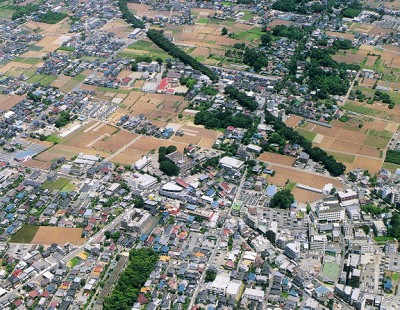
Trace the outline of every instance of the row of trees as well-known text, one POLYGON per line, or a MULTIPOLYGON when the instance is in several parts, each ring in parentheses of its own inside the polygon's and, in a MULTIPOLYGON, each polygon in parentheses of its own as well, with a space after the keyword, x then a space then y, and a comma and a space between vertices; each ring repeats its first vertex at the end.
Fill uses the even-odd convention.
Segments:
POLYGON ((213 81, 218 81, 218 75, 209 68, 201 63, 197 60, 189 55, 179 48, 167 38, 163 34, 161 31, 150 29, 147 33, 148 38, 154 43, 173 57, 177 58, 185 64, 190 66, 194 69, 197 70, 206 75, 213 81))
POLYGON ((226 128, 227 126, 231 126, 248 129, 252 127, 253 123, 253 117, 240 113, 234 114, 229 111, 216 110, 218 111, 200 111, 195 115, 194 124, 199 125, 204 125, 208 129, 215 129, 226 128))
POLYGON ((175 176, 179 175, 180 170, 178 166, 166 158, 166 154, 167 155, 176 151, 177 150, 176 146, 170 145, 172 146, 164 147, 163 146, 159 148, 159 159, 158 157, 159 165, 159 169, 164 173, 169 176, 175 176))
POLYGON ((150 274, 154 269, 158 260, 158 255, 150 248, 131 249, 129 256, 129 263, 126 269, 122 273, 112 292, 105 300, 103 306, 104 310, 112 310, 116 309, 125 310, 123 309, 130 310, 137 299, 141 288, 144 284, 150 274))
POLYGON ((292 144, 297 144, 301 146, 305 152, 309 154, 311 159, 317 162, 320 162, 329 173, 334 176, 338 176, 344 173, 346 166, 339 162, 332 156, 327 154, 327 152, 318 147, 313 147, 311 142, 306 139, 293 129, 287 126, 266 110, 266 115, 265 119, 266 123, 274 126, 275 132, 282 136, 292 144))
POLYGON ((123 19, 128 23, 129 23, 135 28, 144 28, 144 24, 140 19, 136 18, 134 14, 128 9, 128 4, 127 0, 119 0, 118 3, 119 10, 121 11, 123 19))
MULTIPOLYGON (((312 143, 291 128, 286 126, 283 122, 278 119, 267 110, 265 110, 265 119, 266 123, 274 126, 275 132, 284 138, 288 141, 293 144, 299 144, 303 148, 305 152, 309 154, 311 159, 317 162, 322 163, 327 171, 334 176, 339 176, 345 171, 346 167, 341 163, 336 161, 334 157, 330 155, 328 155, 325 151, 318 147, 313 147, 312 143)), ((249 99, 255 101, 243 93, 239 91, 233 91, 228 94, 233 98, 238 100, 244 96, 249 99)), ((196 114, 195 121, 196 122, 196 116, 202 112, 196 114)))

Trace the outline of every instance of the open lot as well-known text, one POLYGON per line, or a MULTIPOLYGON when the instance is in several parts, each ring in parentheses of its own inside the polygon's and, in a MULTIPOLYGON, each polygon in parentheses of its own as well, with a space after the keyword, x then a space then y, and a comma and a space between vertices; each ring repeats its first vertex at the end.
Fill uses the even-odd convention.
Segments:
POLYGON ((318 174, 305 171, 291 167, 287 167, 279 166, 272 164, 269 167, 274 170, 275 170, 276 174, 268 179, 270 183, 275 184, 279 186, 285 186, 287 180, 300 184, 301 184, 316 188, 321 189, 327 184, 331 183, 334 187, 341 188, 342 184, 339 179, 327 176, 323 176, 318 174))
POLYGON ((8 110, 21 101, 21 100, 26 97, 19 95, 0 95, 0 110, 8 110))
POLYGON ((293 157, 268 152, 264 152, 258 159, 260 160, 269 163, 275 163, 284 165, 291 166, 293 165, 296 159, 293 157))
POLYGON ((310 203, 320 199, 324 196, 323 195, 318 193, 296 187, 296 188, 293 189, 292 193, 298 203, 310 203))
POLYGON ((58 227, 44 226, 40 226, 31 243, 35 244, 39 244, 50 245, 53 243, 57 243, 58 244, 63 245, 70 242, 75 245, 79 245, 83 244, 86 239, 81 237, 82 231, 84 231, 80 228, 70 228, 58 227))

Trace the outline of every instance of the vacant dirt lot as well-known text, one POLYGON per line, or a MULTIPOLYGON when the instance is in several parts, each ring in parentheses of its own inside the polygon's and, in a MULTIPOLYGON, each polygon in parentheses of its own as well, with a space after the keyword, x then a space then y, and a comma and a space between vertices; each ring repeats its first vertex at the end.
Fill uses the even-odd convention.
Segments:
POLYGON ((114 153, 115 152, 133 140, 138 136, 134 134, 123 130, 121 131, 120 131, 116 134, 104 138, 100 140, 93 145, 93 148, 106 152, 114 153))
POLYGON ((283 155, 279 154, 272 153, 266 152, 268 153, 263 153, 259 158, 259 160, 270 163, 276 163, 289 166, 292 166, 296 159, 293 157, 283 155))
POLYGON ((51 245, 52 243, 56 243, 60 245, 64 245, 66 243, 70 242, 75 245, 79 245, 83 244, 86 239, 85 238, 81 238, 82 230, 81 228, 67 228, 59 227, 41 226, 37 232, 31 243, 38 244, 51 245))
POLYGON ((21 101, 21 100, 26 97, 19 95, 0 95, 0 111, 3 110, 8 110, 21 101))
POLYGON ((295 198, 298 203, 310 203, 317 200, 322 198, 324 196, 323 195, 318 193, 302 189, 296 187, 292 192, 295 198))
POLYGON ((287 167, 277 166, 271 163, 270 167, 276 171, 276 173, 274 177, 269 178, 270 182, 274 184, 280 185, 285 184, 288 179, 293 182, 302 184, 320 189, 322 189, 326 184, 330 183, 334 185, 335 187, 340 188, 342 187, 342 183, 336 178, 318 175, 319 174, 314 174, 306 171, 302 171, 291 167, 287 167))
POLYGON ((290 115, 287 119, 285 123, 286 125, 290 127, 294 127, 297 126, 297 125, 303 118, 299 116, 295 115, 290 115))
POLYGON ((157 149, 161 146, 165 146, 174 145, 177 147, 177 150, 183 152, 184 148, 188 146, 188 144, 187 144, 176 142, 169 140, 159 139, 151 137, 145 137, 141 138, 132 145, 132 148, 142 151, 146 151, 147 152, 152 150, 157 149))
POLYGON ((372 174, 374 174, 380 171, 381 168, 383 163, 383 159, 373 159, 360 156, 357 156, 355 161, 353 165, 354 168, 361 168, 367 170, 372 174))

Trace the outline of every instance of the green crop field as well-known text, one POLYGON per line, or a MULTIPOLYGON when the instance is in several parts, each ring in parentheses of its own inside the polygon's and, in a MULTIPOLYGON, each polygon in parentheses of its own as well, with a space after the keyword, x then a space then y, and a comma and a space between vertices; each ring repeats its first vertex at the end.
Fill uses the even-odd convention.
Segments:
POLYGON ((60 190, 64 188, 70 181, 69 179, 63 178, 62 177, 57 179, 54 182, 48 181, 45 182, 42 186, 43 189, 58 190, 60 190))
POLYGON ((32 241, 36 234, 39 228, 39 226, 28 225, 24 225, 15 235, 11 237, 10 242, 13 243, 29 243, 32 241))
POLYGON ((365 106, 361 106, 354 104, 350 103, 346 103, 343 107, 345 109, 349 111, 350 111, 366 115, 377 116, 380 112, 371 108, 369 108, 365 106))

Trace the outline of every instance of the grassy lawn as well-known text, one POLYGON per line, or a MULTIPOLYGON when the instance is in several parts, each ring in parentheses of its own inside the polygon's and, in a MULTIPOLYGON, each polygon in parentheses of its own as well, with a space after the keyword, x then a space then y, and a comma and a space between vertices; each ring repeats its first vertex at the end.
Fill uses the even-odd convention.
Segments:
POLYGON ((76 257, 75 257, 71 259, 69 263, 72 269, 73 268, 80 262, 80 259, 76 257))
POLYGON ((223 24, 222 25, 231 27, 232 26, 237 22, 233 19, 227 19, 221 23, 223 24))
POLYGON ((286 299, 287 299, 289 295, 288 292, 282 292, 281 296, 286 299))
POLYGON ((240 19, 247 21, 251 20, 254 16, 251 12, 247 11, 242 12, 244 13, 244 16, 240 19))
POLYGON ((23 62, 23 63, 30 64, 34 65, 40 62, 41 60, 40 58, 28 57, 24 59, 23 62))
POLYGON ((70 192, 75 190, 75 186, 73 184, 69 183, 65 185, 61 190, 61 192, 70 192))
POLYGON ((55 144, 56 144, 60 143, 63 139, 60 137, 54 134, 49 135, 46 139, 46 141, 51 142, 55 144))
POLYGON ((383 130, 381 131, 373 129, 371 129, 366 132, 369 135, 385 138, 390 139, 393 135, 393 133, 387 130, 383 130))
POLYGON ((95 90, 98 91, 111 92, 118 93, 122 93, 127 94, 131 91, 130 90, 122 89, 118 89, 103 87, 99 87, 95 90))
POLYGON ((34 65, 40 62, 41 60, 40 58, 28 57, 17 57, 13 60, 16 62, 20 62, 22 63, 34 65))
POLYGON ((148 50, 153 44, 154 43, 146 41, 140 40, 136 42, 128 47, 130 49, 131 49, 148 50))
POLYGON ((39 226, 28 225, 24 225, 14 236, 12 236, 9 242, 14 243, 30 243, 33 239, 37 232, 39 228, 39 226))
POLYGON ((62 189, 68 184, 70 180, 65 178, 61 178, 63 177, 56 179, 54 182, 48 181, 45 182, 42 186, 43 189, 57 190, 61 190, 62 189))
POLYGON ((79 74, 75 76, 72 78, 72 80, 80 82, 84 80, 85 80, 86 76, 82 74, 79 74))
POLYGON ((125 49, 121 52, 117 54, 117 57, 124 58, 134 58, 137 56, 148 56, 152 58, 152 60, 155 60, 156 58, 160 58, 164 60, 168 58, 172 58, 168 54, 161 50, 152 49, 152 48, 148 50, 131 49, 127 48, 128 49, 125 49))
POLYGON ((392 281, 397 281, 395 282, 399 281, 399 273, 395 272, 393 272, 391 277, 392 281))
POLYGON ((232 2, 224 1, 220 3, 223 5, 228 6, 232 6, 235 4, 232 2))
POLYGON ((352 163, 354 162, 356 157, 353 155, 340 153, 332 152, 328 151, 327 153, 330 155, 332 155, 336 160, 341 162, 344 163, 352 163))
POLYGON ((197 21, 197 23, 208 24, 209 20, 208 18, 199 18, 197 21))
POLYGON ((56 79, 57 79, 57 76, 46 75, 40 74, 35 74, 30 78, 26 81, 31 84, 38 83, 44 86, 46 86, 50 84, 56 79))
POLYGON ((301 135, 307 139, 308 141, 312 142, 316 135, 316 133, 311 131, 306 130, 299 128, 297 128, 296 131, 301 135))
POLYGON ((233 38, 240 40, 253 41, 260 38, 264 33, 260 27, 255 27, 249 30, 234 35, 233 38))
POLYGON ((377 137, 372 135, 368 135, 364 142, 365 144, 369 146, 378 148, 383 149, 386 147, 390 140, 389 138, 385 138, 381 137, 377 138, 377 137))
POLYGON ((12 15, 15 11, 15 10, 9 8, 3 7, 0 6, 0 18, 9 19, 11 19, 12 15))
POLYGON ((286 190, 287 189, 291 191, 296 187, 296 183, 291 181, 290 180, 286 186, 286 190))
POLYGON ((343 107, 347 110, 350 111, 366 115, 376 116, 381 112, 370 108, 369 108, 365 106, 361 106, 354 104, 350 103, 346 103, 343 107))
POLYGON ((379 244, 384 244, 388 241, 391 241, 395 238, 384 236, 380 236, 382 237, 374 237, 374 240, 379 244))
POLYGON ((399 167, 400 169, 400 165, 397 165, 392 163, 384 162, 383 166, 381 167, 384 168, 394 173, 399 167))
POLYGON ((29 47, 28 50, 31 51, 41 51, 44 47, 39 46, 35 45, 33 45, 29 47))

